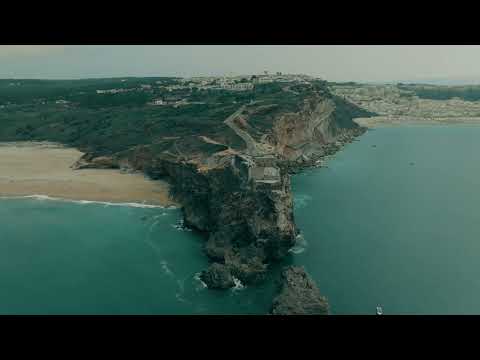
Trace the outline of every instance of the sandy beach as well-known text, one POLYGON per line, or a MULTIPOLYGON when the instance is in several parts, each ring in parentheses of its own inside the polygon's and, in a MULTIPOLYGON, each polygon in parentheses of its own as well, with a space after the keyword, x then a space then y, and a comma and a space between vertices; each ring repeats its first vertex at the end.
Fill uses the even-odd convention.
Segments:
POLYGON ((384 127, 407 126, 430 125, 480 125, 480 117, 444 117, 430 118, 407 116, 375 116, 368 118, 356 118, 352 120, 359 125, 367 128, 384 127))
POLYGON ((167 182, 149 180, 139 173, 129 174, 123 173, 119 170, 90 169, 74 170, 70 166, 84 154, 74 148, 67 148, 51 143, 29 143, 0 143, 0 196, 12 196, 45 195, 51 197, 72 200, 83 200, 122 203, 141 203, 165 206, 176 206, 175 202, 169 198, 169 186, 167 182))

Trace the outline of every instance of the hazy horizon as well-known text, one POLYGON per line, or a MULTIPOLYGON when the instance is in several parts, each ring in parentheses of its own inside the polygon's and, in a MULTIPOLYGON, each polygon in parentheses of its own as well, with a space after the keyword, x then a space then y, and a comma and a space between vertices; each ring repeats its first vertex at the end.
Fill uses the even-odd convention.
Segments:
POLYGON ((251 45, 245 46, 227 45, 28 45, 0 45, 0 79, 36 79, 55 80, 126 77, 177 77, 257 74, 267 70, 271 72, 300 73, 321 77, 329 81, 350 81, 372 83, 413 82, 480 83, 480 70, 475 70, 480 58, 480 46, 402 46, 332 45, 292 46, 251 45))

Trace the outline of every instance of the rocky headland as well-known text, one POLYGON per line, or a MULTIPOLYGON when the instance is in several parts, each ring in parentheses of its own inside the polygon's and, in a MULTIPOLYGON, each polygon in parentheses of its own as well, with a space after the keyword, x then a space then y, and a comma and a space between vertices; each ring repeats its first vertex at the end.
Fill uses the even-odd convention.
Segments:
MULTIPOLYGON (((290 175, 306 167, 321 166, 323 158, 334 153, 365 131, 352 120, 356 117, 367 117, 369 113, 330 93, 326 87, 308 89, 308 93, 294 111, 254 102, 241 106, 216 129, 205 129, 205 132, 179 138, 166 137, 154 143, 134 146, 126 150, 106 156, 90 151, 76 163, 75 168, 117 168, 126 171, 141 171, 153 179, 165 179, 171 184, 171 195, 182 207, 185 225, 205 235, 205 254, 211 259, 212 265, 202 273, 201 278, 211 289, 223 289, 233 287, 235 278, 246 284, 255 284, 263 280, 270 264, 285 257, 293 246, 299 232, 295 225, 290 175)), ((287 285, 276 300, 273 313, 319 313, 325 301, 313 287, 313 281, 301 270, 294 268, 283 274, 287 285), (298 309, 291 304, 297 293, 315 305, 301 305, 298 309)))
MULTIPOLYGON (((125 173, 133 173, 139 186, 128 198, 140 201, 173 202, 182 205, 184 224, 205 236, 204 250, 212 264, 200 274, 201 279, 212 289, 225 289, 242 284, 254 284, 264 280, 270 265, 286 257, 298 238, 289 176, 305 169, 324 165, 326 159, 365 131, 367 127, 415 124, 478 123, 480 119, 480 90, 479 86, 443 87, 411 84, 379 85, 347 83, 331 83, 307 76, 262 76, 263 82, 258 77, 231 79, 236 85, 225 86, 225 78, 166 78, 92 79, 69 81, 19 81, 13 92, 10 80, 1 80, 0 140, 4 142, 53 141, 86 154, 72 166, 74 171, 66 166, 62 174, 50 172, 39 160, 34 183, 30 174, 22 174, 21 182, 14 181, 8 156, 4 156, 5 172, 2 187, 12 193, 50 193, 71 198, 74 183, 82 198, 106 196, 119 202, 118 194, 124 191, 117 184, 133 189, 125 173), (97 191, 82 180, 95 173, 115 174, 116 182, 110 177, 103 179, 97 191), (47 186, 38 181, 39 173, 47 186)), ((281 277, 285 284, 275 302, 272 313, 318 313, 321 306, 297 305, 294 298, 319 305, 323 301, 304 271, 291 269, 281 277)))

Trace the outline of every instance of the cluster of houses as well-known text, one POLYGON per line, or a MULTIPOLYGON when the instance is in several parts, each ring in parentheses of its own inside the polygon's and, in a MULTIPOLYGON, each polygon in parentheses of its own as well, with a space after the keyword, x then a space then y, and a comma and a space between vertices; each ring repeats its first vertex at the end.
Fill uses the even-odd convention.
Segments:
POLYGON ((96 90, 96 93, 99 94, 114 94, 119 93, 124 91, 126 89, 111 89, 107 90, 96 90))
POLYGON ((139 88, 125 88, 97 90, 96 91, 97 94, 114 94, 127 92, 136 91, 148 91, 152 90, 152 85, 148 84, 141 84, 139 88))
POLYGON ((150 105, 159 106, 170 106, 177 107, 185 105, 189 104, 188 103, 187 99, 175 96, 168 96, 162 99, 156 99, 151 102, 150 105))
MULTIPOLYGON (((250 91, 254 89, 255 85, 276 82, 287 82, 308 83, 315 78, 305 75, 299 75, 283 74, 279 71, 274 74, 270 74, 267 70, 263 74, 255 75, 250 75, 215 77, 203 77, 179 78, 177 84, 163 86, 159 86, 167 91, 182 90, 190 90, 194 89, 203 90, 218 90, 241 91, 250 91)), ((159 84, 162 82, 156 82, 159 84)))
POLYGON ((119 88, 121 89, 116 89, 100 90, 96 90, 96 93, 99 94, 114 94, 127 92, 137 90, 134 88, 127 89, 123 88, 119 88))
MULTIPOLYGON (((163 81, 156 81, 157 88, 168 92, 172 92, 180 90, 192 91, 193 89, 202 90, 216 90, 239 91, 250 91, 254 90, 256 85, 277 82, 288 83, 286 82, 307 83, 316 78, 305 75, 282 74, 281 72, 271 73, 266 70, 263 74, 253 75, 230 76, 216 77, 202 77, 178 78, 174 84, 165 85, 163 81)), ((156 99, 149 103, 150 105, 161 106, 172 106, 176 107, 188 104, 187 99, 174 96, 168 96, 156 99)), ((122 93, 130 91, 153 91, 153 86, 149 84, 143 84, 136 88, 125 88, 102 90, 96 90, 96 94, 113 94, 122 93)))
MULTIPOLYGON (((162 81, 157 81, 158 88, 170 92, 178 90, 191 90, 195 89, 202 90, 218 90, 241 91, 250 91, 254 89, 255 85, 276 82, 288 82, 307 83, 315 78, 305 75, 301 75, 283 74, 279 71, 271 75, 267 70, 263 74, 253 75, 228 76, 218 77, 202 77, 178 78, 176 84, 164 85, 162 81)), ((115 94, 125 92, 138 90, 143 91, 151 91, 154 87, 149 84, 143 84, 138 88, 125 88, 102 90, 96 90, 97 94, 115 94)))
POLYGON ((223 80, 221 81, 220 81, 217 88, 224 89, 222 90, 239 91, 245 91, 252 90, 254 89, 254 85, 253 83, 244 81, 245 82, 239 82, 233 81, 223 80))

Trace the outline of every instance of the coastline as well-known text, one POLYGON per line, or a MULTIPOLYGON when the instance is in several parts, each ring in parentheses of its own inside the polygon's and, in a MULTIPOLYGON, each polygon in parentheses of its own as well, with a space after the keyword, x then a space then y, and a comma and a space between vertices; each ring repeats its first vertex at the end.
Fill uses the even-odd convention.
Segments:
POLYGON ((95 169, 73 170, 70 166, 84 154, 80 151, 57 144, 45 142, 31 142, 17 143, 0 143, 0 197, 26 197, 65 200, 63 201, 98 202, 108 204, 130 204, 147 205, 167 207, 179 205, 169 197, 169 184, 160 180, 150 180, 140 173, 123 173, 119 170, 113 169, 95 169))
POLYGON ((376 117, 364 118, 356 118, 352 120, 362 127, 370 128, 383 127, 412 126, 421 126, 462 125, 480 125, 480 117, 448 117, 430 118, 406 116, 374 116, 376 117))
POLYGON ((47 195, 36 194, 32 195, 21 195, 17 196, 13 195, 5 195, 7 196, 0 195, 0 200, 23 200, 21 199, 29 200, 27 199, 42 201, 46 201, 65 202, 74 203, 82 205, 91 204, 102 205, 106 207, 112 206, 115 207, 126 207, 149 208, 159 208, 168 210, 171 209, 180 209, 179 205, 158 205, 145 203, 127 202, 113 202, 94 200, 87 200, 81 199, 81 200, 65 198, 53 197, 47 195))

